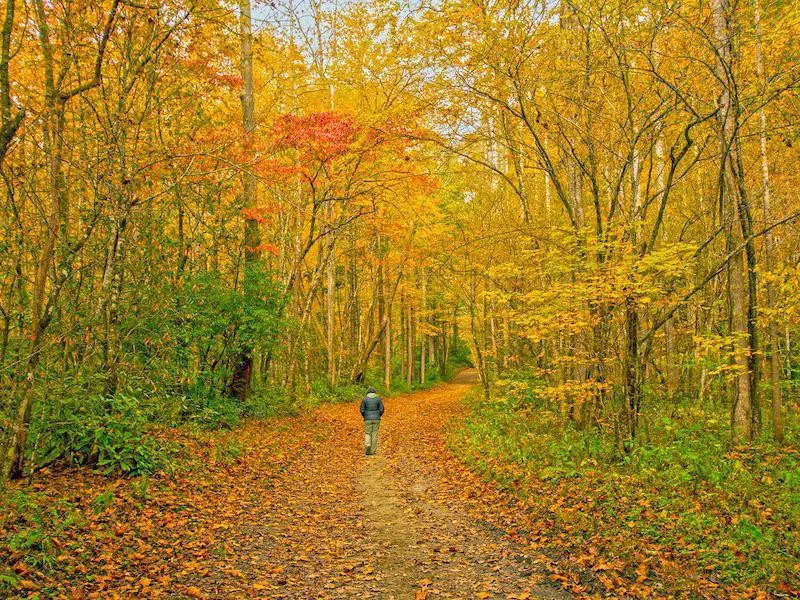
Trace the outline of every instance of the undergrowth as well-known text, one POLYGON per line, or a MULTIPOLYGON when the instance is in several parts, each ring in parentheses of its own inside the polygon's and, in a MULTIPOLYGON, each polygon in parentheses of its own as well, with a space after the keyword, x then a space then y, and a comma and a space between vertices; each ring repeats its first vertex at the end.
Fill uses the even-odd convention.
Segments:
POLYGON ((650 403, 646 438, 628 454, 620 454, 610 431, 594 427, 583 432, 563 423, 556 410, 537 395, 535 385, 522 385, 523 389, 501 388, 496 400, 486 403, 476 393, 468 397, 470 412, 462 426, 451 435, 450 443, 455 452, 474 469, 524 499, 532 511, 547 515, 555 537, 566 532, 576 547, 588 540, 605 546, 634 566, 643 550, 655 548, 709 580, 724 585, 763 588, 777 591, 800 588, 800 421, 795 413, 786 419, 786 443, 779 448, 770 441, 767 430, 752 448, 731 448, 727 417, 722 407, 710 409, 688 404, 679 406, 650 403))
MULTIPOLYGON (((331 389, 325 380, 316 380, 289 391, 278 386, 256 387, 245 402, 223 395, 211 388, 186 388, 182 394, 156 394, 143 388, 131 388, 111 396, 84 393, 92 382, 76 381, 53 382, 48 400, 37 402, 28 443, 29 461, 36 469, 51 465, 81 466, 93 468, 107 475, 121 474, 131 476, 171 471, 175 465, 175 449, 157 433, 164 428, 178 428, 189 431, 230 429, 249 419, 265 420, 295 415, 326 403, 352 402, 356 404, 364 395, 369 385, 374 386, 384 397, 383 372, 368 372, 364 384, 341 384, 331 389)), ((398 379, 393 380, 390 388, 392 394, 427 388, 441 381, 443 374, 431 370, 424 385, 416 382, 411 386, 398 379)))

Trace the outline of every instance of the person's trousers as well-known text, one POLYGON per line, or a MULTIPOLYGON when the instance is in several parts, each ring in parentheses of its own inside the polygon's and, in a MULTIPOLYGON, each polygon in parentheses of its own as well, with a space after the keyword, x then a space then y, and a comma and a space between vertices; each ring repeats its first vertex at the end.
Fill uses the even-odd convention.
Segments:
POLYGON ((364 434, 365 452, 367 455, 371 455, 375 454, 377 450, 378 432, 380 424, 380 420, 364 420, 364 434))

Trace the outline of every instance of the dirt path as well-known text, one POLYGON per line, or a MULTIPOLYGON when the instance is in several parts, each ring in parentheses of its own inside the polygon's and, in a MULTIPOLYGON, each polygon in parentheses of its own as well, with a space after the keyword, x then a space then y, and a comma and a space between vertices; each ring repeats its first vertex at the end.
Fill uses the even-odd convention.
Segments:
POLYGON ((441 386, 432 391, 409 395, 387 402, 387 415, 382 429, 381 454, 366 459, 358 482, 368 522, 368 538, 377 548, 377 569, 382 575, 383 588, 381 598, 411 598, 422 589, 430 597, 455 598, 518 597, 559 598, 569 596, 541 583, 543 578, 524 551, 498 528, 485 521, 458 496, 460 476, 454 478, 449 455, 443 444, 441 428, 463 408, 457 401, 476 381, 474 373, 465 372, 451 384, 441 386))
POLYGON ((492 514, 492 496, 480 497, 473 486, 463 487, 465 474, 446 449, 442 436, 444 426, 464 409, 459 400, 475 381, 469 372, 452 383, 387 400, 377 456, 363 456, 360 416, 355 405, 327 406, 300 420, 311 441, 286 463, 263 491, 254 489, 250 503, 228 527, 219 531, 213 547, 231 550, 228 566, 185 575, 180 584, 207 597, 332 598, 560 598, 569 596, 551 585, 518 544, 486 518, 492 514))

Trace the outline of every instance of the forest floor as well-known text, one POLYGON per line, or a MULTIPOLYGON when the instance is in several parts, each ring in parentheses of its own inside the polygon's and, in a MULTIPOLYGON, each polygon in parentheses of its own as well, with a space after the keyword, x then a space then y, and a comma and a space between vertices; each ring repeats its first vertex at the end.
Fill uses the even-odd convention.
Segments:
MULTIPOLYGON (((362 425, 356 398, 352 403, 327 405, 292 417, 250 422, 226 431, 163 430, 159 435, 179 449, 173 474, 136 478, 104 476, 88 469, 41 470, 28 482, 18 483, 6 492, 0 517, 0 598, 374 598, 378 599, 497 598, 511 599, 589 597, 729 597, 712 580, 654 546, 629 538, 643 559, 625 563, 613 547, 572 533, 569 517, 560 508, 567 493, 550 490, 547 496, 516 493, 513 480, 502 488, 481 478, 450 451, 451 434, 467 415, 469 405, 461 400, 476 383, 475 372, 464 371, 454 380, 431 389, 388 398, 376 456, 364 456, 362 425)), ((588 506, 584 519, 605 518, 588 506)))
POLYGON ((173 476, 112 480, 84 469, 39 473, 30 484, 11 490, 11 510, 0 522, 0 563, 12 567, 3 576, 8 591, 19 597, 111 598, 150 597, 191 598, 557 598, 572 597, 555 561, 514 537, 514 503, 470 472, 447 449, 443 435, 447 424, 465 412, 461 397, 476 383, 474 372, 463 372, 453 382, 387 400, 377 456, 364 456, 362 426, 356 403, 325 406, 293 418, 251 422, 227 432, 187 434, 173 430, 164 435, 180 437, 183 455, 173 476))

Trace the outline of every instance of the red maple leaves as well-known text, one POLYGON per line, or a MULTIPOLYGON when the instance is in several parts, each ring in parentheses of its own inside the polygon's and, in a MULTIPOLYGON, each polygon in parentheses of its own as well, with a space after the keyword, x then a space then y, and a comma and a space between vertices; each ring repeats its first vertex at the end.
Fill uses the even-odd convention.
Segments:
POLYGON ((348 152, 352 147, 357 136, 361 130, 352 117, 334 112, 319 112, 306 115, 297 115, 287 114, 280 117, 276 122, 273 128, 277 148, 289 148, 299 150, 303 161, 320 161, 324 162, 348 152))

